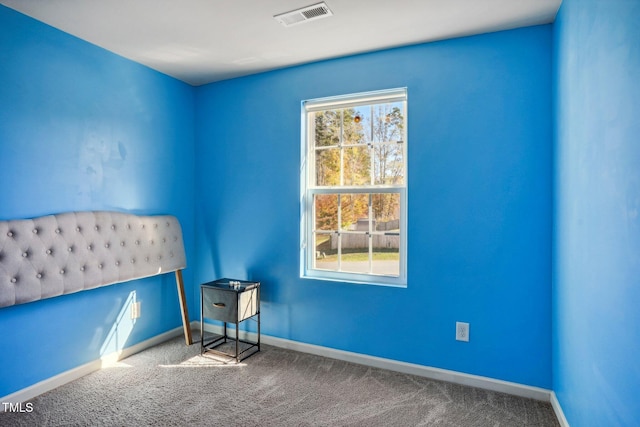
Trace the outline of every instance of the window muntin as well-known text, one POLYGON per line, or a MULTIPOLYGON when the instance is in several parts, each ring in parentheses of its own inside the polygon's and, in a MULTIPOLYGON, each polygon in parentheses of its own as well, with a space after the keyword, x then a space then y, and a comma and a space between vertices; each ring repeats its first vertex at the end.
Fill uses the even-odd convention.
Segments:
POLYGON ((304 138, 303 179, 302 276, 347 281, 406 286, 406 89, 395 90, 304 102, 304 138))

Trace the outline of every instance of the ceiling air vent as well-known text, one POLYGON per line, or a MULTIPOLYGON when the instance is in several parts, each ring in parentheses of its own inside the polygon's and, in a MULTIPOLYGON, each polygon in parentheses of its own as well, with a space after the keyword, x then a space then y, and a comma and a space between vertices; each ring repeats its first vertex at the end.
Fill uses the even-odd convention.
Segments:
POLYGON ((322 2, 317 4, 312 5, 288 12, 276 15, 273 18, 286 27, 331 16, 334 15, 325 2, 322 2))

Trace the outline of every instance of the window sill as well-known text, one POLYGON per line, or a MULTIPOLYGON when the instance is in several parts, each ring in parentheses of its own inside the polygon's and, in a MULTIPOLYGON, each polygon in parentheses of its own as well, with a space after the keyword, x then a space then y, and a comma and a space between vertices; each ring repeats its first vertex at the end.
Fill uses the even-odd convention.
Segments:
POLYGON ((323 271, 318 273, 314 271, 301 274, 300 278, 314 280, 335 282, 359 285, 381 286, 399 288, 407 288, 407 283, 406 279, 398 277, 378 276, 350 274, 323 271))

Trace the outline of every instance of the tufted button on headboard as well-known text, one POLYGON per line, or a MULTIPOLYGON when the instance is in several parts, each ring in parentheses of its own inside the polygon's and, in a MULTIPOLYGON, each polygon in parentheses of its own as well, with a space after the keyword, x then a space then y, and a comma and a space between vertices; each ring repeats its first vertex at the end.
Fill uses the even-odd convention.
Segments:
POLYGON ((177 219, 172 216, 141 216, 117 212, 94 211, 90 212, 72 212, 29 219, 0 221, 0 307, 6 307, 153 275, 181 270, 187 266, 181 228, 177 219))

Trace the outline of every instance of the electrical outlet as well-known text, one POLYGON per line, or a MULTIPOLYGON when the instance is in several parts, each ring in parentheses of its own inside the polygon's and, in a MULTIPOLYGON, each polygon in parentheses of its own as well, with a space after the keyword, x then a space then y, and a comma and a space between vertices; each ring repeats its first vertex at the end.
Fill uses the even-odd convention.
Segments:
POLYGON ((136 301, 131 304, 131 319, 137 319, 139 318, 141 313, 140 310, 141 301, 136 301))
POLYGON ((469 323, 463 322, 456 322, 456 340, 460 341, 469 342, 469 323))

